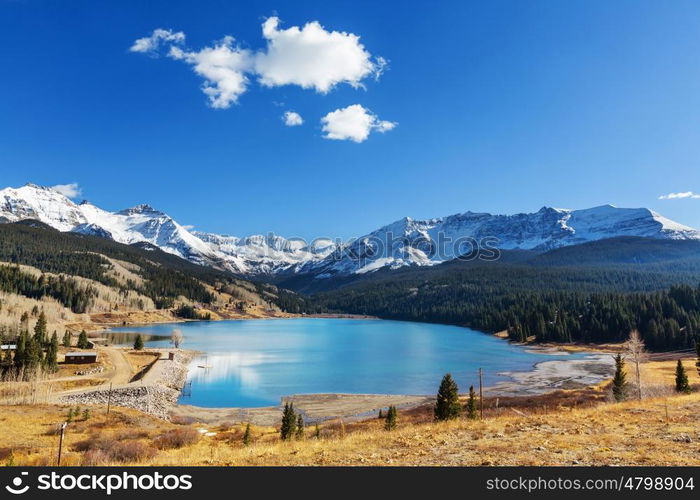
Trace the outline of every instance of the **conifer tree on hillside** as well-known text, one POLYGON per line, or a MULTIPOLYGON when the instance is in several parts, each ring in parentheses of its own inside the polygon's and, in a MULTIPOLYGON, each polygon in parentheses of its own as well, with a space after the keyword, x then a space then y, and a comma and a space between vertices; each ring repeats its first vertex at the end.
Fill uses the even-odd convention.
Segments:
POLYGON ((458 387, 456 383, 449 372, 442 379, 437 395, 437 399, 434 410, 435 420, 442 421, 457 418, 461 411, 458 395, 458 387))
POLYGON ((20 369, 24 366, 26 356, 27 342, 27 336, 26 331, 22 331, 19 336, 17 341, 14 359, 14 364, 15 368, 20 369))
POLYGON ((143 350, 144 348, 144 343, 141 335, 139 334, 138 334, 134 342, 134 347, 133 345, 134 350, 143 350))
POLYGON ((469 389, 469 395, 468 400, 466 406, 466 414, 467 418, 473 420, 477 418, 477 414, 476 393, 472 384, 469 389))
POLYGON ((243 437, 243 442, 244 446, 249 446, 251 443, 252 435, 251 437, 251 432, 250 423, 247 423, 243 437))
POLYGON ((66 330, 63 337, 63 341, 62 343, 64 348, 70 348, 71 346, 72 337, 69 331, 67 330, 66 330))
POLYGON ((680 359, 679 359, 677 363, 675 381, 675 388, 677 392, 682 393, 688 393, 691 391, 687 374, 686 375, 685 369, 680 359))
POLYGON ((624 359, 620 353, 615 358, 615 362, 616 368, 613 380, 612 391, 615 401, 619 402, 624 400, 627 398, 628 390, 628 384, 626 379, 625 364, 624 359))
POLYGON ((395 429, 397 424, 397 410, 395 406, 391 405, 388 409, 385 421, 385 430, 390 431, 395 429))
POLYGON ((299 440, 303 439, 305 430, 304 425, 304 420, 302 415, 298 414, 296 425, 295 438, 299 440))
POLYGON ((40 366, 43 360, 43 352, 39 343, 36 338, 32 337, 28 339, 26 347, 24 363, 24 369, 30 371, 34 370, 40 366))
POLYGON ((47 338, 47 322, 46 317, 44 311, 41 311, 34 329, 35 338, 42 346, 46 344, 47 338))
POLYGON ((82 330, 79 335, 77 343, 77 347, 81 349, 85 349, 89 348, 89 343, 86 331, 82 330))
POLYGON ((280 436, 282 440, 289 440, 294 436, 296 428, 296 415, 293 407, 293 403, 285 403, 280 431, 280 436))
POLYGON ((48 370, 52 372, 56 371, 58 366, 57 357, 59 344, 57 334, 55 330, 47 346, 45 361, 45 365, 48 370))

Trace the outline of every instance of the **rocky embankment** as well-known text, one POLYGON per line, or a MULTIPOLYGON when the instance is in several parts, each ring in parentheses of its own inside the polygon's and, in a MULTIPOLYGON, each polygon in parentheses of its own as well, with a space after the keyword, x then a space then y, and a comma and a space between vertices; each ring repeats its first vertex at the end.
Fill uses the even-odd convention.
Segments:
POLYGON ((110 395, 110 390, 104 388, 66 395, 59 398, 59 402, 71 404, 98 405, 106 405, 109 401, 111 405, 133 408, 163 419, 169 419, 171 410, 177 403, 181 390, 185 384, 189 363, 196 353, 192 351, 176 351, 175 360, 168 360, 168 350, 161 350, 161 357, 139 381, 113 388, 110 395))

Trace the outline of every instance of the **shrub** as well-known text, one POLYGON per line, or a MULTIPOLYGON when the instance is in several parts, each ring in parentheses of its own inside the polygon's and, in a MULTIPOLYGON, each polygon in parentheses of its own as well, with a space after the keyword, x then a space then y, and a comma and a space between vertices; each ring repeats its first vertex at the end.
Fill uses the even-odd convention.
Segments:
POLYGON ((156 447, 162 450, 167 449, 175 449, 194 444, 199 441, 200 434, 197 430, 190 428, 179 428, 170 430, 155 438, 154 443, 156 447))
POLYGON ((150 458, 156 455, 157 450, 151 446, 135 440, 120 440, 113 438, 100 437, 94 435, 87 439, 73 443, 72 450, 85 453, 88 457, 83 457, 84 460, 99 460, 119 462, 135 462, 150 458))
POLYGON ((172 424, 179 425, 190 425, 196 422, 196 419, 192 417, 186 416, 179 416, 177 415, 172 417, 170 421, 172 424))
POLYGON ((95 450, 90 450, 84 453, 81 458, 81 466, 103 466, 109 464, 109 455, 104 451, 100 449, 93 449, 95 450))
POLYGON ((125 441, 123 442, 117 442, 106 451, 110 458, 115 461, 122 462, 134 462, 141 461, 145 459, 152 458, 157 454, 157 450, 151 446, 145 444, 138 441, 125 441))

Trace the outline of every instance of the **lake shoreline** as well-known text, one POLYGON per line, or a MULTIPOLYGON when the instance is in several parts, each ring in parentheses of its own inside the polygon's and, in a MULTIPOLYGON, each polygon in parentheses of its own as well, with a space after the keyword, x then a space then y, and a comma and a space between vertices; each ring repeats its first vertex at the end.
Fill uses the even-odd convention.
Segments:
MULTIPOLYGON (((181 398, 176 398, 169 407, 168 416, 176 420, 205 422, 209 424, 220 423, 250 422, 259 425, 275 425, 280 419, 282 407, 286 401, 294 402, 296 408, 311 423, 334 419, 359 420, 376 417, 379 410, 393 405, 406 410, 434 403, 434 394, 384 394, 332 393, 324 393, 283 395, 278 405, 242 407, 210 407, 185 404, 181 398)), ((489 373, 508 380, 491 381, 484 389, 484 397, 532 397, 560 390, 579 389, 599 385, 612 375, 613 359, 603 345, 599 351, 596 346, 548 345, 538 345, 530 343, 515 343, 500 335, 491 334, 500 340, 518 346, 527 351, 539 354, 541 360, 535 362, 527 369, 508 371, 492 367, 489 373), (578 354, 567 359, 542 360, 541 355, 548 354, 555 356, 578 354)), ((371 319, 366 317, 339 315, 330 316, 322 315, 319 319, 371 319)), ((305 315, 285 319, 315 319, 316 316, 305 315)), ((181 395, 184 381, 178 387, 168 384, 181 395)), ((468 394, 468 387, 461 387, 461 394, 468 394)), ((490 335, 482 332, 477 332, 486 336, 490 335)))
MULTIPOLYGON (((294 403, 295 408, 311 424, 332 420, 348 422, 377 418, 379 411, 393 404, 400 410, 409 410, 435 403, 434 395, 322 393, 284 396, 278 406, 209 408, 179 403, 173 406, 170 416, 176 420, 193 421, 214 425, 249 422, 255 425, 273 426, 279 423, 282 407, 287 402, 294 403)), ((530 371, 508 372, 498 373, 511 379, 483 388, 484 398, 529 398, 563 390, 575 390, 598 386, 610 378, 614 371, 614 362, 610 354, 598 351, 587 351, 587 356, 583 359, 549 360, 536 363, 530 371)), ((460 396, 468 395, 467 388, 461 387, 460 396)), ((548 346, 541 348, 551 351, 559 349, 548 346)))

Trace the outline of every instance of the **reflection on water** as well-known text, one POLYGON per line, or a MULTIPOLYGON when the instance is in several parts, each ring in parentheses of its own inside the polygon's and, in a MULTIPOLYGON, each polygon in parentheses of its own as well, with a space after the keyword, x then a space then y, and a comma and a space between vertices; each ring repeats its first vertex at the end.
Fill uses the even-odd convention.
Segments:
POLYGON ((101 334, 99 338, 94 340, 100 340, 109 345, 133 345, 136 338, 139 333, 144 341, 151 343, 161 341, 166 341, 168 344, 171 338, 168 336, 135 332, 129 332, 125 331, 123 332, 112 331, 101 334))
MULTIPOLYGON (((434 394, 443 374, 451 372, 462 389, 478 383, 477 372, 480 367, 484 369, 484 381, 488 386, 504 378, 498 373, 530 370, 535 363, 558 357, 526 350, 490 335, 454 326, 377 320, 365 320, 305 318, 289 319, 204 322, 153 325, 146 327, 117 329, 108 336, 116 343, 131 345, 137 333, 141 334, 147 347, 170 347, 170 334, 175 327, 184 333, 183 348, 205 352, 191 362, 188 375, 191 389, 180 400, 185 403, 205 407, 259 407, 279 404, 281 397, 292 394, 321 393, 434 394)), ((584 355, 572 354, 569 359, 584 355)))

